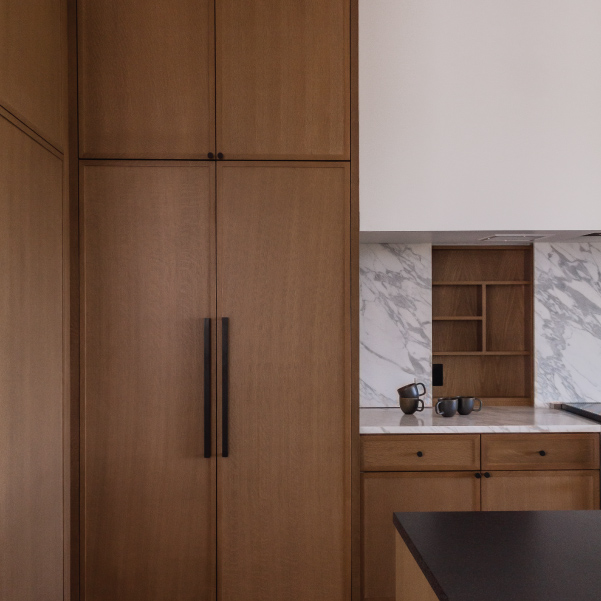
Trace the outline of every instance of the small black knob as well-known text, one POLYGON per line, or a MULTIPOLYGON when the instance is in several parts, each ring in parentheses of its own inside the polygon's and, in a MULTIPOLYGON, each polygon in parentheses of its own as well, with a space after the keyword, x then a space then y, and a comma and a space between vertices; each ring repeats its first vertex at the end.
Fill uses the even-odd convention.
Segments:
POLYGON ((479 473, 475 473, 475 477, 478 479, 482 478, 481 477, 481 474, 479 473))
POLYGON ((486 472, 485 471, 484 476, 485 478, 489 478, 491 477, 490 473, 486 472))
POLYGON ((422 457, 423 456, 423 452, 422 451, 418 451, 417 454, 418 457, 422 457))
POLYGON ((547 453, 543 450, 542 450, 540 451, 539 452, 540 456, 545 456, 546 454, 547 453))
POLYGON ((224 157, 223 153, 219 152, 217 155, 218 159, 223 159, 224 157))
POLYGON ((214 154, 211 152, 208 153, 208 158, 211 159, 215 158, 214 157, 214 154))

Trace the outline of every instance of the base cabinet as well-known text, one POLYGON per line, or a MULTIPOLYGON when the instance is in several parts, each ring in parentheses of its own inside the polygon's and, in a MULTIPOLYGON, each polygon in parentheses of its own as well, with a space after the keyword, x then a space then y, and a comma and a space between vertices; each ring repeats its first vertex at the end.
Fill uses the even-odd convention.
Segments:
MULTIPOLYGON (((594 433, 560 434, 454 435, 362 435, 361 454, 362 478, 361 543, 362 563, 362 600, 367 601, 395 601, 395 530, 392 523, 392 513, 400 511, 489 511, 572 510, 599 509, 599 435, 594 433)), ((412 601, 424 601, 421 596, 412 601)))
POLYGON ((362 535, 363 565, 362 569, 363 591, 363 598, 370 601, 389 599, 394 601, 395 581, 394 562, 396 533, 392 525, 392 514, 396 511, 476 511, 480 509, 480 485, 473 472, 430 472, 426 473, 412 472, 401 473, 389 472, 362 473, 362 496, 363 500, 362 535))

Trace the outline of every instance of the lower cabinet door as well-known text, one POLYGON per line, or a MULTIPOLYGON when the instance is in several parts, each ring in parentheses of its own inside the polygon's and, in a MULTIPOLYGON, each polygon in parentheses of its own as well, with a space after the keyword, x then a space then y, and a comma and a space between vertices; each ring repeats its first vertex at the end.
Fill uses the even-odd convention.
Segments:
POLYGON ((83 356, 82 361, 82 526, 83 532, 82 585, 84 601, 211 601, 215 599, 215 456, 204 457, 204 319, 214 314, 214 275, 212 246, 214 215, 214 166, 204 162, 82 162, 81 167, 83 356))
POLYGON ((217 480, 217 584, 219 601, 341 601, 350 599, 350 409, 348 360, 349 302, 348 282, 349 172, 346 163, 222 162, 217 165, 217 316, 230 318, 228 331, 218 330, 218 361, 230 370, 218 369, 218 413, 220 417, 217 480))
POLYGON ((480 479, 476 478, 474 472, 375 472, 362 474, 362 598, 367 601, 395 601, 395 531, 392 521, 394 512, 403 511, 476 511, 480 509, 480 479))
POLYGON ((599 472, 595 470, 566 470, 564 471, 499 471, 487 472, 491 475, 481 479, 482 510, 486 511, 575 510, 599 509, 599 472))

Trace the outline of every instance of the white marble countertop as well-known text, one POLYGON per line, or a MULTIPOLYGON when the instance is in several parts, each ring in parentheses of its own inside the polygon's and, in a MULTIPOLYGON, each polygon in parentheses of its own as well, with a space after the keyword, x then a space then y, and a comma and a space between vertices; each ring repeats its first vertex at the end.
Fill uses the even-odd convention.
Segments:
POLYGON ((427 408, 423 411, 412 415, 406 415, 398 408, 360 408, 360 434, 374 434, 481 433, 592 432, 601 432, 601 424, 565 411, 551 408, 511 407, 484 407, 480 412, 472 412, 469 416, 456 415, 449 418, 436 415, 433 408, 427 408))

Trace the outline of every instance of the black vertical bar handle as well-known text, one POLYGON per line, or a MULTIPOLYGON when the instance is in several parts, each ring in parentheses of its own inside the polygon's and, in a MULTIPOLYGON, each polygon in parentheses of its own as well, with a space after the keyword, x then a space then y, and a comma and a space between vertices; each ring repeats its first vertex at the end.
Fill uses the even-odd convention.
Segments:
POLYGON ((204 411, 204 458, 210 458, 212 454, 212 439, 211 435, 212 429, 212 423, 211 382, 212 378, 211 369, 211 318, 205 318, 204 321, 204 411))
POLYGON ((229 318, 225 317, 222 320, 222 457, 229 457, 229 318))

